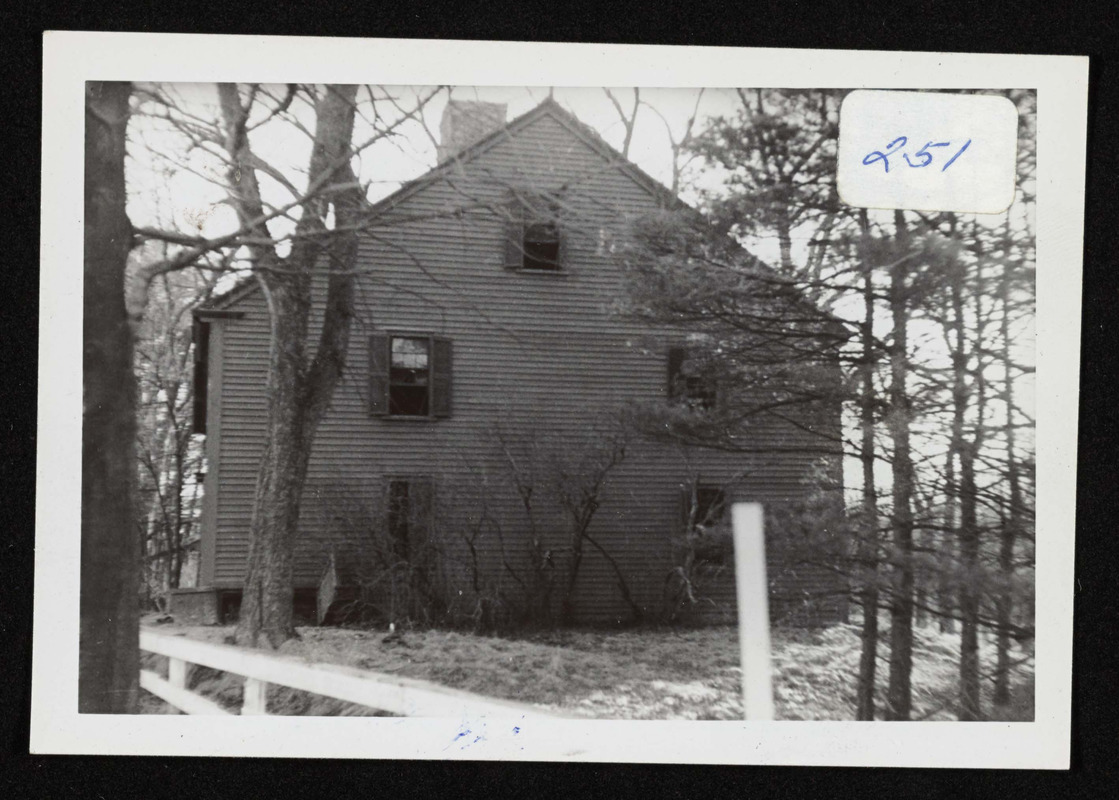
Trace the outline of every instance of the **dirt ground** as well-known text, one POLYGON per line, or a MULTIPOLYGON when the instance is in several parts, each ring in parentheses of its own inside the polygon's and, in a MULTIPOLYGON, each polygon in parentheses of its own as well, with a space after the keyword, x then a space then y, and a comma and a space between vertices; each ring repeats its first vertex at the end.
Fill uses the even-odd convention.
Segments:
MULTIPOLYGON (((531 703, 565 713, 597 718, 730 720, 742 717, 737 629, 730 627, 612 631, 566 630, 515 637, 490 637, 452 631, 410 631, 386 643, 384 630, 300 627, 300 638, 285 643, 278 652, 312 662, 332 663, 430 681, 488 696, 531 703)), ((848 624, 820 630, 776 629, 772 635, 776 718, 788 720, 853 720, 855 681, 859 656, 858 627, 848 624)), ((916 632, 913 675, 914 719, 955 720, 958 637, 919 627, 916 632)), ((270 687, 269 713, 317 715, 373 715, 373 710, 280 687, 270 687)), ((985 681, 984 709, 992 719, 1029 720, 1033 715, 1033 670, 1028 654, 1015 652, 1015 659, 1025 659, 1014 673, 1012 705, 999 709, 990 704, 991 681, 985 681)), ((198 667, 192 675, 192 688, 235 710, 241 703, 241 679, 198 667)), ((229 627, 162 625, 158 631, 220 643, 233 631, 229 627)), ((879 655, 879 693, 884 694, 888 652, 883 646, 879 655)), ((166 705, 144 692, 146 713, 166 713, 166 705)), ((994 667, 994 645, 983 643, 984 670, 994 667)), ((159 659, 148 656, 149 664, 159 669, 159 659)))

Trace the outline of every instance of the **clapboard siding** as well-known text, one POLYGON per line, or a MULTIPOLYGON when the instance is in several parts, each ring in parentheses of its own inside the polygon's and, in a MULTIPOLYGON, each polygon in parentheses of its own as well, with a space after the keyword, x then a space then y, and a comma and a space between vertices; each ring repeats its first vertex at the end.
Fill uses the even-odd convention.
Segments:
MULTIPOLYGON (((562 112, 544 106, 468 162, 386 204, 370 235, 361 240, 358 317, 353 326, 346 373, 315 441, 305 489, 295 570, 297 586, 316 586, 332 546, 342 546, 343 535, 333 519, 346 504, 376 505, 386 475, 433 475, 437 498, 455 498, 477 489, 479 473, 499 469, 490 453, 495 424, 523 442, 532 430, 572 453, 586 445, 593 416, 627 402, 663 399, 666 385, 665 344, 649 337, 657 333, 611 314, 622 278, 608 251, 627 217, 649 211, 664 200, 574 132, 562 112), (448 337, 453 341, 453 411, 449 418, 423 421, 369 416, 368 337, 375 331, 410 331, 448 337), (565 268, 561 274, 531 274, 503 268, 505 221, 501 212, 512 188, 564 188, 565 268)), ((802 495, 811 455, 797 453, 745 455, 680 450, 636 441, 608 480, 591 532, 623 566, 633 596, 651 612, 658 608, 673 555, 672 536, 679 533, 681 489, 692 473, 714 484, 739 476, 739 496, 772 503, 802 495)), ((219 320, 221 345, 211 353, 221 360, 219 422, 209 444, 215 481, 207 481, 207 497, 214 527, 212 585, 237 588, 243 580, 254 486, 264 433, 268 316, 260 292, 243 296, 234 306, 244 316, 219 320)), ((609 564, 588 545, 579 579, 576 612, 586 621, 621 619, 627 614, 609 564)), ((523 514, 514 492, 499 487, 490 502, 505 530, 508 559, 524 564, 523 514)), ((750 443, 760 447, 785 445, 804 435, 774 419, 759 425, 750 443)), ((500 547, 492 535, 478 540, 479 556, 489 575, 500 580, 500 547)), ((461 575, 467 564, 464 547, 448 533, 447 570, 461 575)), ((544 533, 556 547, 563 543, 562 519, 552 512, 544 533)))

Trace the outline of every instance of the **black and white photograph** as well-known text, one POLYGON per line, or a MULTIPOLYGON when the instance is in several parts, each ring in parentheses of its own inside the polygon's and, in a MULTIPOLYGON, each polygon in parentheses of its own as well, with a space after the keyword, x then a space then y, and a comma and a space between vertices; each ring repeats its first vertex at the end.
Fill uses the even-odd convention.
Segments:
POLYGON ((793 68, 796 51, 754 51, 756 70, 638 75, 640 51, 596 84, 580 70, 519 74, 509 44, 391 43, 446 58, 407 81, 376 64, 378 43, 366 40, 370 67, 308 68, 306 82, 229 68, 156 81, 137 63, 65 79, 84 90, 65 137, 83 180, 56 183, 83 222, 57 268, 72 332, 58 337, 71 366, 40 360, 67 388, 41 418, 65 419, 82 447, 40 468, 79 478, 50 529, 39 520, 32 745, 47 751, 321 756, 337 737, 340 757, 498 758, 1057 767, 1068 755, 1072 503, 1075 421, 1079 286, 1051 288, 1078 271, 1080 229, 1084 164, 1055 178, 1058 154, 1039 135, 1039 117, 1083 148, 1084 65, 994 56, 992 78, 941 55, 944 72, 875 80, 871 52, 793 68), (511 63, 501 84, 455 58, 482 46, 511 63), (73 686, 55 687, 47 647, 71 653, 73 686))

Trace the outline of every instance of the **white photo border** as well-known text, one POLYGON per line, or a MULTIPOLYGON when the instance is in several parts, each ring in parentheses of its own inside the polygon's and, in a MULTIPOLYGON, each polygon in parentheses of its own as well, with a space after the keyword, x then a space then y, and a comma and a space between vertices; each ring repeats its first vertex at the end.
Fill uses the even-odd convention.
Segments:
POLYGON ((1088 60, 1081 57, 580 44, 104 33, 49 32, 44 35, 43 156, 36 542, 31 747, 33 753, 591 761, 862 766, 1069 768, 1075 491, 1088 60), (89 80, 328 82, 463 85, 844 88, 1016 88, 1037 90, 1037 567, 1036 709, 1034 722, 915 722, 551 721, 513 726, 474 720, 480 740, 465 748, 453 743, 464 719, 130 716, 85 715, 77 713, 78 617, 82 401, 81 368, 84 81, 89 80))

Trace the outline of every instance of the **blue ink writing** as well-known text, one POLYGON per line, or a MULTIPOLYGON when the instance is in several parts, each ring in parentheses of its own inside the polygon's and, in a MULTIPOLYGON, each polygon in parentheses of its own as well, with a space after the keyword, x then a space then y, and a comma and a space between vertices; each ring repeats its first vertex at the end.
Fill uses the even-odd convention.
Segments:
POLYGON ((970 138, 961 148, 944 166, 941 171, 945 171, 969 146, 972 140, 970 138))
MULTIPOLYGON (((899 153, 910 168, 923 168, 932 164, 934 160, 934 154, 929 151, 933 148, 949 147, 951 142, 936 142, 930 141, 910 156, 908 152, 900 152, 908 143, 907 136, 898 136, 886 146, 885 152, 877 150, 869 152, 862 160, 862 164, 868 166, 881 162, 886 174, 890 172, 890 157, 899 153)), ((941 172, 947 170, 971 144, 972 140, 968 139, 963 145, 941 168, 941 172)))
POLYGON ((949 142, 943 142, 937 143, 927 142, 915 155, 915 157, 923 157, 925 161, 919 164, 914 164, 910 159, 908 154, 903 154, 903 156, 910 167, 919 168, 928 166, 932 162, 933 158, 932 154, 926 151, 931 147, 945 147, 949 145, 949 142))
POLYGON ((889 173, 889 163, 888 158, 898 149, 905 146, 907 142, 905 135, 897 138, 888 144, 886 154, 879 151, 874 151, 869 154, 863 159, 862 163, 868 166, 880 160, 883 164, 886 173, 889 173))

